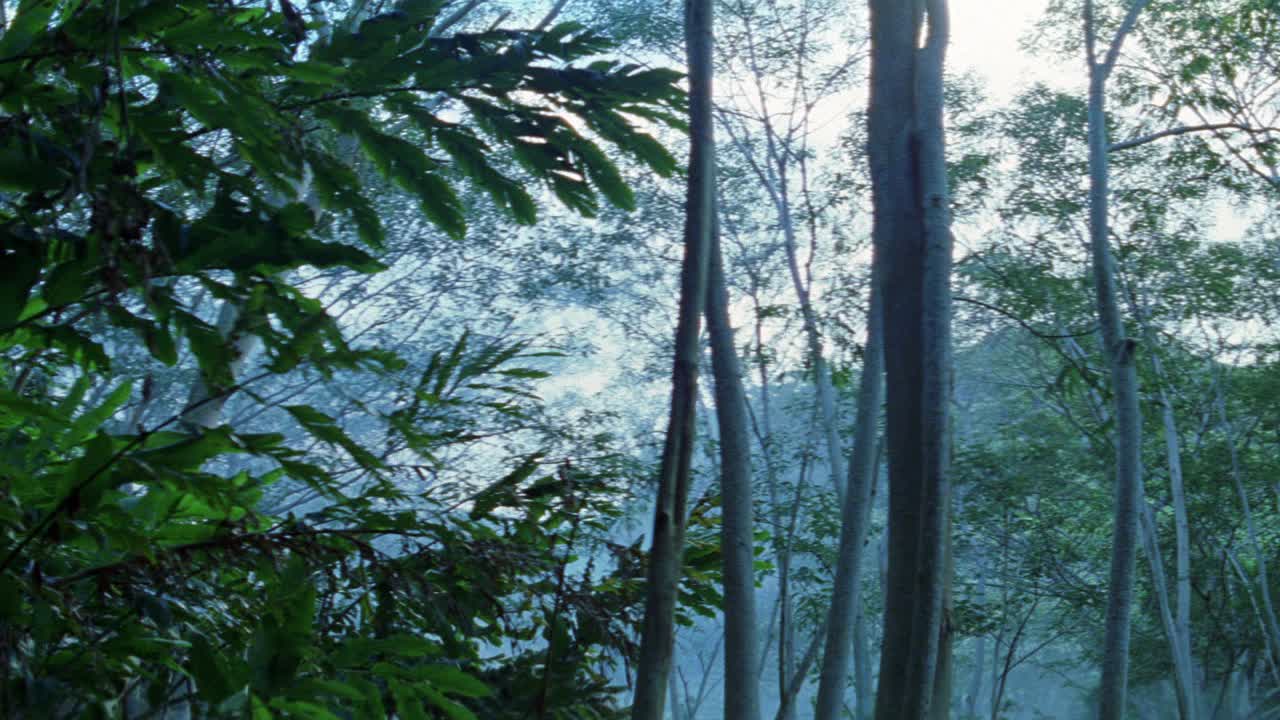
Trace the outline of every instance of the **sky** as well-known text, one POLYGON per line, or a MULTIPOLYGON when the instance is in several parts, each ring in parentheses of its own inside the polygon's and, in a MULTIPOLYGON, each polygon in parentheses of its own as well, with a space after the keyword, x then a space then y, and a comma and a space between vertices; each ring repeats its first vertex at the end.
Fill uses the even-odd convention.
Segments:
POLYGON ((1035 21, 1041 17, 1047 5, 1047 0, 951 0, 952 27, 948 63, 952 71, 974 70, 987 81, 990 98, 997 103, 1009 100, 1020 86, 1039 80, 1057 84, 1070 81, 1072 71, 1077 70, 1082 74, 1085 68, 1072 68, 1053 63, 1044 57, 1031 57, 1019 47, 1019 40, 1030 31, 1035 21))

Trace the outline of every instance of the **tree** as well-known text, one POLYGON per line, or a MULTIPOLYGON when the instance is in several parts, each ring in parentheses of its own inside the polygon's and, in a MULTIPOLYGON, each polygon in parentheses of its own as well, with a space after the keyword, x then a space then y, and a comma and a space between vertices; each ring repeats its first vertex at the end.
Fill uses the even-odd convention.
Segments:
POLYGON ((533 443, 540 412, 532 384, 547 374, 529 343, 454 335, 410 358, 354 341, 326 306, 334 298, 303 286, 327 268, 376 273, 388 229, 370 196, 411 196, 428 229, 462 243, 468 217, 461 188, 473 186, 516 222, 534 222, 537 186, 583 215, 634 201, 607 149, 626 147, 643 166, 669 175, 675 162, 633 119, 638 115, 677 127, 684 100, 675 73, 591 58, 609 45, 602 37, 577 25, 432 36, 424 30, 444 24, 442 2, 409 2, 318 39, 322 3, 247 8, 226 2, 88 3, 22 2, 0 41, 3 296, 0 300, 0 419, 4 472, 0 526, 0 621, 4 626, 0 713, 10 718, 114 713, 140 697, 154 713, 189 702, 209 716, 376 717, 443 712, 456 717, 555 712, 618 713, 607 667, 629 653, 635 559, 619 547, 604 586, 569 566, 584 544, 600 545, 599 525, 617 511, 606 488, 626 475, 606 441, 586 442, 566 426, 502 470, 472 468, 462 483, 419 486, 455 470, 440 458, 460 447, 526 432, 512 447, 533 443), (393 392, 345 405, 346 416, 258 395, 290 432, 253 432, 223 419, 175 432, 187 413, 272 380, 307 376, 357 387, 373 378, 393 392), (233 303, 263 346, 262 372, 239 375, 206 299, 233 303), (263 491, 284 484, 305 487, 324 501, 304 514, 266 512, 263 491), (189 401, 151 381, 169 368, 202 378, 207 396, 189 401), (309 175, 320 212, 300 202, 276 202, 309 175), (516 641, 498 663, 479 649, 516 641))
POLYGON ((691 473, 691 460, 694 441, 698 370, 701 357, 699 331, 708 291, 707 277, 715 224, 715 169, 711 98, 713 30, 711 3, 707 0, 685 0, 685 29, 690 81, 690 147, 685 214, 684 254, 672 378, 671 411, 660 465, 650 554, 644 620, 631 717, 635 720, 662 720, 674 643, 674 619, 684 549, 686 512, 691 473))
MULTIPOLYGON (((756 720, 760 717, 758 684, 755 677, 758 653, 757 617, 755 599, 755 539, 753 529, 754 504, 752 490, 751 453, 745 397, 737 352, 730 323, 728 291, 720 242, 718 222, 713 222, 707 284, 706 314, 711 347, 721 454, 722 559, 724 568, 725 663, 724 704, 726 720, 756 720)), ((712 213, 719 213, 714 197, 712 213)))
POLYGON ((1116 285, 1116 274, 1110 248, 1108 210, 1109 196, 1108 143, 1105 109, 1107 79, 1114 68, 1125 40, 1147 0, 1134 0, 1102 56, 1098 52, 1093 0, 1085 0, 1084 11, 1086 55, 1089 74, 1088 109, 1089 153, 1089 231, 1095 298, 1101 335, 1109 367, 1115 419, 1116 476, 1111 565, 1099 704, 1099 720, 1119 720, 1125 713, 1131 614, 1139 516, 1142 496, 1141 418, 1135 357, 1136 343, 1126 336, 1116 285))
MULTIPOLYGON (((857 425, 847 487, 842 506, 841 527, 831 604, 827 621, 827 628, 815 716, 815 720, 836 720, 841 710, 851 651, 854 646, 855 615, 858 611, 858 595, 861 591, 861 555, 867 534, 877 454, 883 366, 881 293, 875 271, 877 264, 874 260, 863 368, 859 388, 857 425)), ((860 716, 865 714, 869 699, 860 694, 857 700, 860 716)), ((859 693, 866 691, 865 686, 859 686, 859 693)))
POLYGON ((949 505, 950 297, 951 243, 942 118, 942 72, 949 31, 946 0, 910 4, 871 0, 871 92, 868 114, 868 145, 874 213, 873 235, 883 273, 889 489, 889 566, 876 718, 920 720, 929 716, 941 624, 946 520, 949 505), (928 30, 923 48, 916 43, 927 20, 928 30))

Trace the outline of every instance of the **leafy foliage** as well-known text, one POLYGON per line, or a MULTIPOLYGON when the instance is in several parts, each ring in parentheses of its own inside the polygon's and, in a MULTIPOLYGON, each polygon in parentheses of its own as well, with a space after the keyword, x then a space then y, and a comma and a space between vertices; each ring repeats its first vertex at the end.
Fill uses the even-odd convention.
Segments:
MULTIPOLYGON (((141 716, 185 708, 205 717, 483 717, 616 715, 612 668, 629 656, 641 559, 636 548, 618 548, 612 568, 577 564, 617 514, 616 480, 632 470, 607 451, 579 464, 547 459, 568 440, 527 450, 489 486, 405 488, 447 468, 449 451, 485 441, 468 416, 532 422, 542 410, 529 384, 547 375, 526 342, 478 342, 464 335, 421 364, 350 342, 324 302, 302 290, 299 280, 326 268, 379 273, 386 232, 375 200, 392 186, 411 196, 433 227, 461 242, 467 230, 466 191, 477 188, 516 223, 536 221, 539 186, 581 215, 635 202, 612 157, 622 152, 658 174, 671 175, 676 162, 644 127, 652 122, 679 128, 684 98, 675 72, 596 58, 610 41, 580 25, 563 24, 536 32, 433 33, 443 2, 403 0, 381 15, 330 18, 341 6, 170 0, 23 0, 0 41, 0 445, 0 710, 6 717, 141 716), (222 402, 235 391, 253 395, 256 382, 304 371, 328 378, 400 378, 413 371, 395 408, 359 405, 360 423, 378 427, 390 449, 371 446, 354 421, 308 404, 280 404, 293 426, 289 433, 254 433, 216 419, 222 402), (154 421, 155 378, 167 365, 195 369, 191 398, 154 421), (321 508, 297 517, 266 499, 283 486, 324 500, 321 508), (244 375, 245 339, 259 340, 265 355, 262 374, 244 375), (130 342, 146 349, 141 369, 118 362, 130 342), (215 321, 208 299, 234 311, 215 321), (214 409, 211 424, 191 421, 200 409, 214 409), (334 472, 335 457, 351 464, 348 476, 334 472)), ((706 583, 693 582, 694 597, 707 598, 706 583)))

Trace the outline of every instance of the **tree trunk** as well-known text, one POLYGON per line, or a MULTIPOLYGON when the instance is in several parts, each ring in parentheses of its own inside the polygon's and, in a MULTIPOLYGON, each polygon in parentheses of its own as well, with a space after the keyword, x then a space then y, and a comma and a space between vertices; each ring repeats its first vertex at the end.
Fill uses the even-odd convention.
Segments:
MULTIPOLYGON (((785 505, 779 484, 779 472, 774 461, 775 444, 772 429, 772 415, 769 371, 764 338, 764 317, 759 295, 760 283, 758 276, 752 276, 751 296, 755 312, 754 337, 756 369, 758 376, 761 410, 753 427, 764 461, 766 486, 769 497, 769 519, 772 525, 771 546, 775 561, 775 575, 778 585, 777 595, 764 636, 757 677, 762 678, 767 667, 775 626, 778 634, 777 663, 779 693, 784 692, 794 664, 794 643, 791 636, 791 615, 789 587, 791 547, 795 534, 782 530, 792 524, 784 521, 783 509, 785 505)), ((791 508, 799 507, 803 485, 803 481, 797 485, 791 508)))
MULTIPOLYGON (((681 702, 678 684, 677 673, 673 671, 668 674, 668 690, 670 709, 669 713, 671 720, 690 720, 684 711, 681 702)), ((673 657, 672 664, 675 665, 674 652, 673 657)))
POLYGON ((1134 0, 1103 59, 1098 59, 1092 0, 1086 0, 1084 12, 1086 48, 1089 73, 1088 107, 1089 230, 1095 297, 1104 353, 1109 365, 1114 402, 1116 467, 1112 552, 1099 699, 1099 720, 1120 720, 1125 712, 1130 631, 1141 485, 1141 416, 1135 360, 1135 343, 1126 337, 1117 296, 1115 267, 1109 244, 1109 188, 1108 138, 1105 120, 1105 85, 1126 37, 1147 0, 1134 0))
POLYGON ((724 579, 725 656, 724 711, 727 720, 759 720, 758 684, 755 678, 757 648, 754 564, 753 502, 751 472, 751 452, 746 412, 746 402, 729 313, 729 300, 718 228, 711 239, 706 305, 706 316, 711 349, 717 417, 720 437, 722 517, 721 542, 724 579))
MULTIPOLYGON (((856 693, 855 720, 868 720, 873 716, 875 691, 871 670, 871 655, 867 632, 866 609, 861 592, 854 595, 856 611, 853 660, 855 671, 855 689, 856 693)), ((885 450, 885 440, 882 431, 877 440, 876 457, 872 467, 871 485, 872 489, 872 498, 868 508, 868 513, 873 512, 880 486, 880 469, 885 450)), ((882 589, 886 571, 884 537, 882 533, 880 542, 876 544, 874 552, 882 589)), ((881 328, 881 361, 883 365, 883 328, 881 328)), ((881 324, 883 321, 883 308, 881 307, 881 324)))
MULTIPOLYGON (((1278 620, 1272 595, 1267 565, 1269 558, 1263 548, 1253 516, 1251 504, 1244 482, 1234 430, 1226 412, 1225 393, 1220 376, 1215 378, 1215 402, 1229 451, 1233 483, 1240 501, 1248 546, 1255 559, 1258 570, 1256 581, 1259 587, 1262 604, 1259 612, 1269 660, 1270 666, 1274 668, 1280 665, 1280 624, 1278 620)), ((1249 584, 1253 580, 1244 576, 1241 568, 1242 582, 1249 584)))
MULTIPOLYGON (((873 262, 867 333, 858 402, 856 434, 842 510, 842 523, 831 603, 828 614, 826 642, 814 720, 835 720, 839 717, 845 692, 850 655, 853 648, 856 607, 861 585, 862 551, 866 539, 872 493, 882 391, 883 356, 882 345, 883 329, 877 261, 873 262)), ((858 697, 858 706, 865 705, 864 698, 858 697)))
POLYGON ((1180 706, 1184 708, 1182 720, 1198 720, 1202 714, 1198 694, 1191 631, 1191 551, 1184 481, 1181 463, 1181 450, 1171 400, 1164 386, 1164 373, 1158 356, 1152 351, 1152 361, 1156 376, 1162 383, 1159 393, 1162 409, 1162 416, 1175 525, 1175 598, 1174 635, 1176 639, 1176 677, 1180 706))
POLYGON ((1174 517, 1175 543, 1175 594, 1173 603, 1169 603, 1167 582, 1164 575, 1155 520, 1149 507, 1143 502, 1143 531, 1150 536, 1143 541, 1150 546, 1148 556, 1153 564, 1153 577, 1174 667, 1174 684, 1181 720, 1198 720, 1202 716, 1192 647, 1190 611, 1191 601, 1190 537, 1181 456, 1181 444, 1172 402, 1168 392, 1170 384, 1159 355, 1155 350, 1157 339, 1147 319, 1147 313, 1130 292, 1132 309, 1139 319, 1144 342, 1148 345, 1151 365, 1156 382, 1161 409, 1162 429, 1174 517))
POLYGON ((855 720, 868 720, 871 716, 873 691, 870 667, 869 646, 866 623, 866 610, 859 594, 855 596, 855 615, 853 659, 855 679, 855 720))
POLYGON ((935 674, 930 712, 930 720, 948 720, 950 716, 954 667, 953 663, 954 633, 952 622, 954 611, 953 589, 954 565, 950 535, 949 517, 946 523, 947 532, 944 536, 944 578, 942 619, 940 629, 937 669, 935 674))
POLYGON ((1167 579, 1163 564, 1163 556, 1159 548, 1155 518, 1150 506, 1143 500, 1140 512, 1140 527, 1144 549, 1152 574, 1153 591, 1156 597, 1158 614, 1169 645, 1174 672, 1175 694, 1179 710, 1179 717, 1185 720, 1195 711, 1192 706, 1194 686, 1185 684, 1189 681, 1184 675, 1185 669, 1183 651, 1168 595, 1167 579))
POLYGON ((690 92, 690 151, 686 202, 685 245, 673 367, 671 411, 660 467, 639 659, 631 720, 661 720, 674 640, 674 618, 682 560, 696 408, 700 321, 704 306, 714 216, 714 142, 711 113, 712 47, 711 0, 686 0, 685 13, 690 92))
MULTIPOLYGON (((238 304, 227 299, 221 306, 216 323, 218 333, 231 349, 232 358, 229 364, 229 374, 233 382, 241 378, 258 344, 258 337, 244 329, 238 304)), ((205 378, 201 376, 193 383, 186 407, 181 416, 181 425, 189 432, 197 432, 218 426, 221 421, 223 408, 231 395, 227 388, 210 388, 205 378)))
MULTIPOLYGON (((978 718, 978 705, 983 685, 984 659, 986 655, 986 645, 987 637, 985 633, 977 636, 975 641, 974 660, 975 667, 968 692, 966 707, 966 718, 978 718)), ((979 605, 985 600, 986 588, 986 574, 985 567, 980 564, 978 570, 979 574, 978 579, 977 596, 980 601, 974 605, 979 605)))
POLYGON ((800 272, 797 245, 786 185, 786 176, 780 168, 779 213, 783 230, 788 266, 794 289, 799 300, 810 359, 813 369, 827 450, 828 467, 833 489, 839 501, 844 505, 846 476, 843 445, 840 439, 839 417, 836 408, 836 395, 828 363, 825 358, 815 313, 813 309, 809 289, 800 272))
POLYGON ((889 569, 876 717, 882 720, 923 720, 929 716, 942 617, 943 540, 949 501, 950 290, 951 244, 942 121, 942 70, 949 31, 945 0, 905 3, 894 0, 871 0, 871 95, 868 124, 868 153, 871 167, 875 245, 883 260, 887 425, 889 460, 889 569), (927 17, 929 29, 923 49, 917 43, 927 17))

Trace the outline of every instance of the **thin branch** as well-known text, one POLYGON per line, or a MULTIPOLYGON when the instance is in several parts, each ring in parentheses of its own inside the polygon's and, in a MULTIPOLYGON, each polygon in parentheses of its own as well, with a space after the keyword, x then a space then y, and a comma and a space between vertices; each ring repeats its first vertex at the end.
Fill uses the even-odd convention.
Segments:
POLYGON ((534 30, 540 32, 546 30, 553 23, 563 10, 569 0, 557 0, 550 10, 534 28, 534 30))
POLYGON ((1110 74, 1118 58, 1125 40, 1136 24, 1138 16, 1151 0, 1133 0, 1121 24, 1112 40, 1103 63, 1098 69, 1104 79, 1110 74))
POLYGON ((1087 329, 1078 332, 1058 334, 1045 333, 1035 328, 1012 312, 999 307, 976 299, 955 295, 954 300, 971 304, 989 310, 1015 322, 1026 331, 1036 337, 1043 340, 1052 340, 1092 336, 1097 330, 1097 325, 1092 326, 1087 329))
POLYGON ((1108 148, 1108 152, 1115 152, 1147 144, 1164 138, 1199 132, 1208 132, 1233 129, 1252 134, 1264 134, 1277 131, 1277 128, 1259 128, 1236 122, 1225 122, 1194 125, 1187 125, 1163 130, 1111 144, 1108 148))
POLYGON ((430 38, 437 38, 442 36, 443 34, 463 20, 474 10, 486 0, 468 0, 454 12, 447 16, 431 29, 427 36, 430 38))

